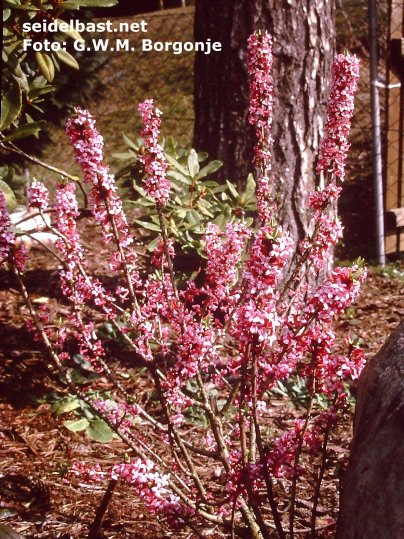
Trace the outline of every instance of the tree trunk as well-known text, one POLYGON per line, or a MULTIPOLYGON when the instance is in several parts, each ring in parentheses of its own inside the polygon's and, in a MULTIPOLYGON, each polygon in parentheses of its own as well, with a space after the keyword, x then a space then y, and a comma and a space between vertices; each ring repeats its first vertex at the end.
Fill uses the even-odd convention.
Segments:
POLYGON ((244 183, 248 173, 253 171, 252 161, 255 135, 248 121, 249 89, 246 61, 247 38, 255 29, 268 30, 274 38, 273 52, 274 114, 273 134, 274 138, 272 176, 278 195, 279 220, 290 232, 296 242, 303 238, 308 226, 307 195, 315 186, 315 166, 320 145, 330 84, 335 39, 334 0, 283 1, 269 0, 196 0, 195 25, 195 41, 205 41, 209 38, 222 43, 222 51, 209 54, 197 53, 195 64, 195 123, 194 146, 198 151, 207 151, 211 159, 221 159, 225 164, 219 172, 219 181, 229 179, 240 188, 244 183))
POLYGON ((343 485, 341 501, 341 509, 337 539, 369 538, 386 539, 402 539, 404 535, 404 349, 404 320, 374 358, 366 366, 359 380, 354 430, 350 461, 343 485))

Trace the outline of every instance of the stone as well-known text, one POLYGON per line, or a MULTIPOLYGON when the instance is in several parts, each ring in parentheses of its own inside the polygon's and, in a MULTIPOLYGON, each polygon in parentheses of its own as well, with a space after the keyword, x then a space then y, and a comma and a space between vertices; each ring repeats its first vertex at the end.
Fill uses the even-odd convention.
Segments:
POLYGON ((337 534, 337 539, 404 539, 404 320, 392 334, 377 354, 366 366, 358 382, 358 395, 354 425, 354 434, 351 446, 351 457, 342 488, 341 508, 337 534))

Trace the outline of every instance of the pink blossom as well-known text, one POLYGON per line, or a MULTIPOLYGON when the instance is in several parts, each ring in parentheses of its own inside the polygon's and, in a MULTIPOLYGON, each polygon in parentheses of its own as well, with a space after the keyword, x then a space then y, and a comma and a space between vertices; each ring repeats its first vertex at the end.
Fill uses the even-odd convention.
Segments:
POLYGON ((311 193, 309 197, 309 206, 315 211, 323 210, 332 202, 338 199, 342 190, 343 189, 331 183, 322 190, 318 190, 311 193))
POLYGON ((0 189, 0 269, 4 263, 8 261, 10 256, 12 257, 17 269, 21 272, 25 272, 25 265, 28 258, 27 252, 23 244, 18 248, 15 247, 16 239, 12 229, 12 225, 6 205, 6 201, 3 193, 0 189))
POLYGON ((81 166, 85 182, 93 185, 90 199, 94 217, 102 226, 104 240, 106 244, 114 237, 116 243, 124 248, 133 242, 132 236, 129 232, 128 225, 122 206, 122 201, 117 195, 117 188, 114 182, 114 176, 109 173, 109 167, 103 163, 103 139, 95 127, 95 121, 88 111, 77 108, 77 117, 68 120, 66 130, 76 153, 76 160, 81 166))
POLYGON ((48 209, 49 203, 49 194, 48 190, 45 185, 39 182, 34 182, 29 184, 28 191, 29 207, 33 209, 37 209, 44 212, 48 209))
MULTIPOLYGON (((302 253, 308 253, 308 259, 315 268, 320 269, 324 267, 325 263, 329 260, 330 252, 333 246, 335 246, 339 239, 342 237, 343 227, 338 217, 334 218, 328 215, 322 211, 318 210, 314 215, 314 220, 317 226, 317 233, 314 239, 314 242, 307 239, 300 242, 300 249, 302 253)), ((313 204, 317 206, 318 202, 313 200, 313 204)))
POLYGON ((334 61, 332 69, 332 84, 330 97, 328 102, 327 115, 327 122, 325 128, 325 134, 320 153, 320 158, 317 167, 317 172, 326 171, 332 173, 342 181, 345 175, 345 162, 349 146, 347 139, 350 128, 350 121, 353 113, 354 105, 354 93, 357 89, 357 81, 359 77, 359 60, 354 56, 340 54, 334 61))
POLYGON ((145 155, 139 155, 140 161, 144 164, 147 177, 145 181, 145 189, 147 194, 155 199, 158 204, 164 206, 168 203, 170 188, 170 183, 166 176, 166 170, 168 165, 165 159, 163 148, 158 143, 161 111, 157 107, 153 113, 153 100, 147 100, 139 105, 139 109, 144 127, 141 135, 144 139, 145 155))
POLYGON ((272 61, 272 37, 266 32, 259 34, 255 32, 248 38, 248 50, 247 69, 250 76, 250 96, 249 121, 259 129, 263 128, 266 130, 270 129, 272 122, 273 89, 271 77, 272 61))
POLYGON ((257 144, 254 150, 254 163, 259 171, 258 186, 256 193, 257 205, 261 220, 265 222, 269 219, 275 207, 273 199, 272 186, 268 177, 271 166, 271 154, 269 149, 273 142, 270 132, 272 124, 273 90, 271 77, 272 61, 272 37, 266 32, 262 34, 255 32, 248 39, 248 53, 247 68, 250 78, 250 95, 249 122, 256 127, 257 144))

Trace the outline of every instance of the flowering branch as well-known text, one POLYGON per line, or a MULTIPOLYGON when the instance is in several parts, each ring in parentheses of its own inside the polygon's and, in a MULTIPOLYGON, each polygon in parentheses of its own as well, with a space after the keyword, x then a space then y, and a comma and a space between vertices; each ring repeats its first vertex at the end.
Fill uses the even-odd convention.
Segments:
MULTIPOLYGON (((210 222, 204 234, 206 263, 198 281, 176 280, 173 243, 165 214, 171 194, 164 151, 158 143, 161 113, 149 99, 139 106, 143 124, 144 147, 139 157, 145 172, 145 192, 155 200, 161 230, 146 278, 141 278, 128 222, 113 177, 104 161, 103 140, 90 113, 79 108, 66 129, 90 192, 88 198, 93 217, 101 226, 103 240, 110 252, 108 259, 110 270, 122 278, 121 285, 110 291, 89 273, 77 221, 80 217, 75 184, 63 180, 56 185, 54 208, 55 222, 45 226, 57 237, 56 246, 63 267, 60 274, 62 292, 72 307, 62 325, 51 324, 51 314, 43 307, 36 312, 22 281, 28 254, 16 242, 3 196, 0 191, 0 262, 12 269, 32 319, 31 325, 72 392, 85 402, 132 449, 135 459, 114 464, 109 470, 76 462, 69 473, 91 481, 126 481, 146 506, 174 529, 188 526, 200 537, 209 536, 209 526, 238 537, 269 539, 274 529, 281 539, 301 532, 314 534, 329 435, 347 403, 344 380, 357 378, 364 364, 363 352, 347 340, 347 354, 336 354, 332 321, 357 297, 366 274, 360 263, 335 269, 316 286, 309 285, 306 278, 310 272, 318 275, 341 232, 341 223, 328 212, 340 195, 349 128, 358 71, 357 58, 340 56, 335 60, 325 139, 317 171, 327 176, 324 187, 311 194, 308 200, 314 227, 295 254, 291 237, 276 221, 276 207, 271 185, 272 65, 272 38, 266 33, 257 33, 249 39, 248 64, 251 86, 250 123, 255 126, 257 137, 254 160, 258 179, 257 206, 261 222, 253 234, 243 219, 235 219, 222 229, 210 222), (133 359, 142 361, 155 388, 162 411, 160 418, 136 402, 136 391, 126 389, 109 362, 101 333, 90 317, 94 309, 115 328, 133 359), (293 376, 301 376, 310 392, 307 404, 299 419, 283 424, 270 420, 271 388, 293 376), (69 377, 67 341, 72 339, 93 369, 104 372, 115 387, 114 395, 105 399, 81 391, 69 377), (321 461, 312 500, 311 529, 299 527, 296 503, 303 473, 309 473, 321 461), (330 410, 318 416, 317 396, 328 399, 330 410), (288 495, 289 510, 281 512, 278 503, 288 495), (295 261, 289 280, 284 277, 291 257, 295 261), (201 425, 195 428, 192 415, 202 418, 201 425), (167 461, 167 443, 171 460, 167 461)), ((44 220, 49 211, 49 195, 43 184, 35 183, 30 186, 30 205, 44 220)))

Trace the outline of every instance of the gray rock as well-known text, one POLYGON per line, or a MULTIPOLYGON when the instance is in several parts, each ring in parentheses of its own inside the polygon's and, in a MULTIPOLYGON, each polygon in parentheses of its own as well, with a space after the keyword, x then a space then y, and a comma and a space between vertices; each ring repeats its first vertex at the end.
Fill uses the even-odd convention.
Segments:
POLYGON ((342 491, 340 516, 337 535, 337 539, 404 539, 404 320, 392 334, 377 354, 366 366, 359 380, 358 395, 350 460, 342 491))

